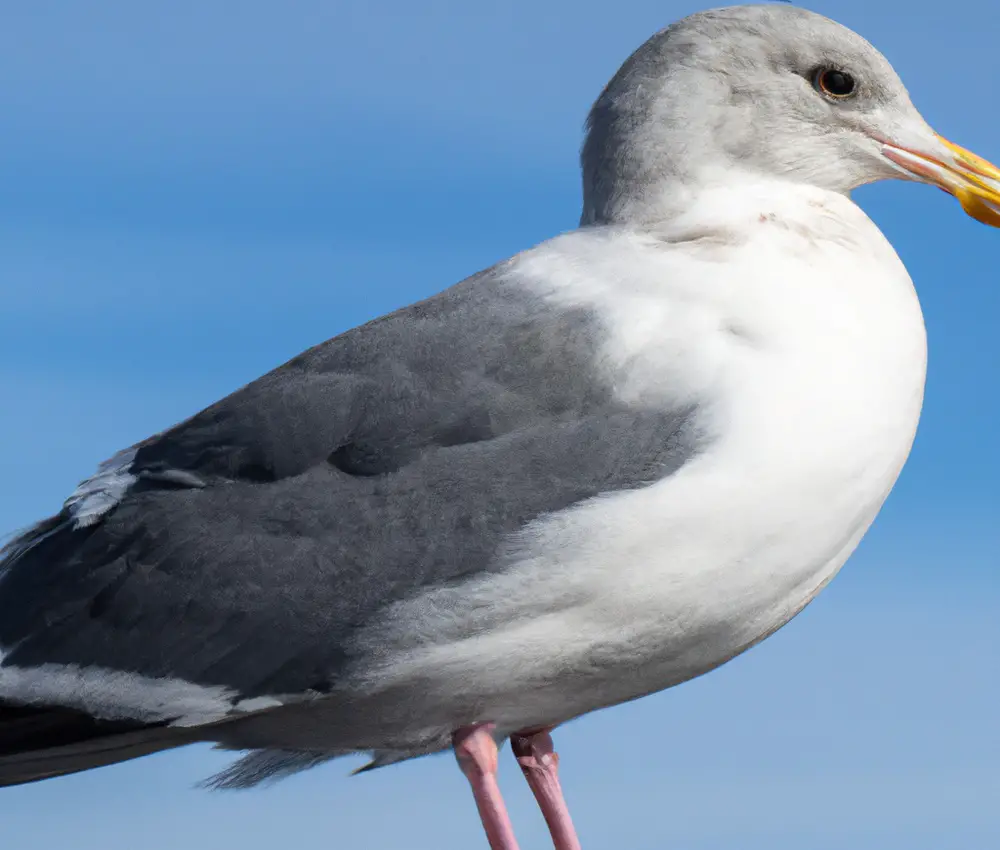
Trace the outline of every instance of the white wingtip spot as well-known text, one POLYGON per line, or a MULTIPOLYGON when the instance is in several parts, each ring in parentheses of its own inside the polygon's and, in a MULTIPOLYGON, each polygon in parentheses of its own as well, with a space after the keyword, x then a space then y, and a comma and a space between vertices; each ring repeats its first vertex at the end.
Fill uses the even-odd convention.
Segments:
POLYGON ((241 713, 250 713, 265 710, 282 706, 284 703, 280 700, 273 697, 265 696, 241 700, 233 706, 234 710, 241 713))
POLYGON ((64 503, 64 508, 73 516, 75 528, 84 528, 95 524, 109 511, 118 504, 137 479, 129 470, 135 458, 136 451, 134 447, 119 452, 108 460, 100 464, 96 473, 82 482, 64 503))

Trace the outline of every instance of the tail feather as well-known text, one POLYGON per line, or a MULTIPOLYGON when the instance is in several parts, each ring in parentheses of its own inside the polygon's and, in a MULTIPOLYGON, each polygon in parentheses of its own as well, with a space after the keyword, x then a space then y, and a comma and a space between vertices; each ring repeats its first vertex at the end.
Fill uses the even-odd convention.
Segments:
POLYGON ((273 749, 257 749, 244 756, 222 771, 202 783, 202 787, 217 790, 241 790, 275 782, 329 761, 347 753, 281 750, 273 749))
POLYGON ((68 708, 23 706, 0 702, 0 787, 23 784, 109 765, 195 742, 198 738, 194 730, 170 727, 163 723, 150 724, 131 721, 106 721, 68 708))

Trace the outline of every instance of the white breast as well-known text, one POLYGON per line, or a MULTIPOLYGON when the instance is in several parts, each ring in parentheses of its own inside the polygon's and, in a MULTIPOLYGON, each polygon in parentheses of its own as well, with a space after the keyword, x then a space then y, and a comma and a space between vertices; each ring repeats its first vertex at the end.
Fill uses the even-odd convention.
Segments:
POLYGON ((874 518, 908 455, 921 407, 926 357, 923 321, 909 277, 890 246, 866 216, 846 198, 806 189, 790 195, 783 188, 724 199, 728 221, 718 227, 712 198, 658 238, 619 232, 586 230, 566 235, 520 257, 513 270, 529 286, 562 304, 591 307, 607 318, 611 334, 600 359, 625 402, 670 405, 697 400, 715 440, 710 450, 661 483, 599 499, 535 525, 521 539, 510 570, 482 580, 469 605, 470 586, 462 588, 469 622, 456 630, 454 600, 442 595, 439 614, 448 638, 435 646, 433 600, 424 597, 413 611, 396 611, 394 621, 421 630, 422 646, 377 674, 379 687, 418 681, 426 693, 484 693, 483 712, 504 731, 570 716, 678 683, 715 667, 787 622, 839 569, 874 518), (483 610, 504 627, 484 630, 476 618, 483 610), (538 609, 543 598, 548 612, 526 619, 517 612, 538 609))

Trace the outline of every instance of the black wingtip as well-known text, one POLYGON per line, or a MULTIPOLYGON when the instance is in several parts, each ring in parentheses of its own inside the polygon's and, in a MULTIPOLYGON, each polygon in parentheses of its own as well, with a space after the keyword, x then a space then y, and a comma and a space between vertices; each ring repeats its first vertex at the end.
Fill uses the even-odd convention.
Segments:
POLYGON ((97 719, 83 712, 61 707, 41 706, 37 707, 0 702, 0 787, 31 783, 105 766, 191 743, 196 739, 190 730, 173 728, 164 723, 147 724, 135 721, 112 721, 97 719))
POLYGON ((25 554, 68 525, 70 520, 66 514, 60 513, 38 523, 20 532, 15 532, 11 537, 0 549, 0 575, 15 564, 25 554))

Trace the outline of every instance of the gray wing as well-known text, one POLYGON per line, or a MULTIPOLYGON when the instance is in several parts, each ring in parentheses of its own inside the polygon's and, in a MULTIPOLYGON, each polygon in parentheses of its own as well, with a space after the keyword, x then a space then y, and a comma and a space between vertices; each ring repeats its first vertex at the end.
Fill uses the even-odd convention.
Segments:
POLYGON ((391 603, 483 571, 502 569, 495 556, 505 538, 539 516, 556 512, 604 492, 639 486, 668 474, 689 456, 688 411, 639 410, 618 404, 592 362, 603 331, 595 316, 549 306, 490 270, 430 299, 345 333, 303 354, 189 420, 117 456, 77 490, 61 512, 10 545, 0 566, 0 645, 4 664, 30 668, 47 663, 100 667, 229 688, 243 697, 330 690, 345 662, 343 650, 351 635, 391 603))

